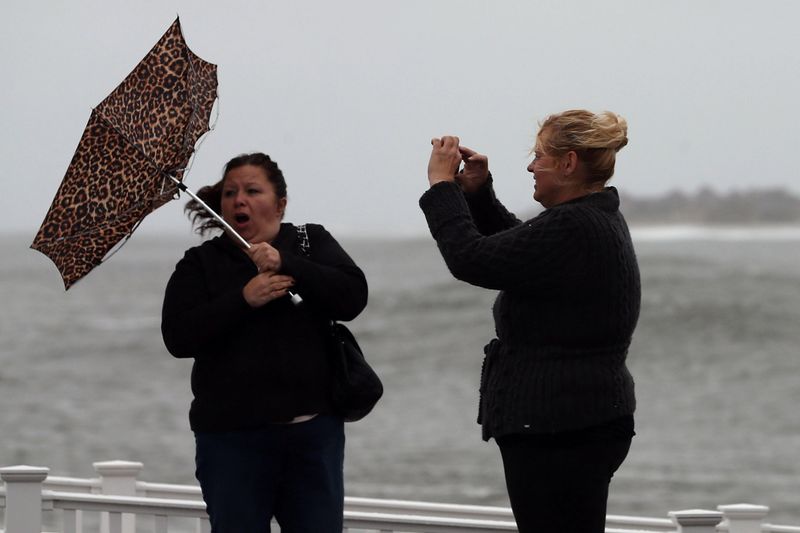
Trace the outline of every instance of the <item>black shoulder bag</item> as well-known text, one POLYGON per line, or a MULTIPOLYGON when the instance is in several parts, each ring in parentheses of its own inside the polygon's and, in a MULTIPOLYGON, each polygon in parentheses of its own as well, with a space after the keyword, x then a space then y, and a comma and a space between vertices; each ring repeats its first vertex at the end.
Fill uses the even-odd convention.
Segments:
MULTIPOLYGON (((331 319, 330 323, 328 343, 334 375, 332 390, 333 405, 337 412, 343 416, 346 422, 358 421, 370 412, 383 394, 383 386, 379 377, 367 362, 354 336, 346 326, 331 319)), ((301 253, 306 256, 310 256, 310 244, 305 224, 296 227, 301 253)))

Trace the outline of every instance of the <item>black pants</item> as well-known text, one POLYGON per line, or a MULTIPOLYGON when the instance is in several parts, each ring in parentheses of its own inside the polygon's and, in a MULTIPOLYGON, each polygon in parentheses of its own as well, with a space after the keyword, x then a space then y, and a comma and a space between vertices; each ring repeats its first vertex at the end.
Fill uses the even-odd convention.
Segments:
POLYGON ((543 438, 539 435, 514 434, 501 437, 497 440, 502 455, 508 492, 513 513, 520 533, 604 533, 606 509, 610 480, 627 455, 631 444, 631 437, 615 435, 604 438, 580 439, 570 435, 566 438, 543 438))

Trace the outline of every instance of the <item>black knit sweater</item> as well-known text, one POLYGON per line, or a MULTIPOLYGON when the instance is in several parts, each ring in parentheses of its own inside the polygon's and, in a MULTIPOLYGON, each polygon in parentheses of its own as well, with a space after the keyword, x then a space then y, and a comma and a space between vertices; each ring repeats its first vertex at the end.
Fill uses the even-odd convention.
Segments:
POLYGON ((311 250, 308 256, 302 255, 298 247, 296 228, 290 224, 282 224, 278 235, 272 245, 281 252, 282 273, 293 276, 297 282, 292 290, 304 299, 298 307, 287 297, 274 300, 259 308, 249 307, 241 290, 257 273, 256 265, 228 236, 219 236, 188 250, 167 284, 162 314, 162 332, 165 344, 171 354, 179 358, 194 358, 191 381, 194 397, 190 411, 190 424, 193 431, 223 431, 258 428, 270 423, 287 421, 299 415, 331 412, 330 395, 331 370, 324 342, 329 319, 352 320, 364 309, 367 299, 367 283, 363 273, 329 233, 321 225, 307 224, 311 250))
POLYGON ((433 236, 450 271, 457 278, 471 284, 500 291, 493 308, 497 338, 486 346, 481 381, 481 395, 478 421, 482 424, 484 440, 514 433, 546 434, 586 428, 631 415, 635 409, 634 383, 625 361, 640 309, 640 280, 637 262, 627 226, 619 210, 619 197, 614 187, 555 206, 524 223, 509 213, 496 198, 490 183, 468 198, 455 183, 440 183, 430 188, 419 200, 433 236))

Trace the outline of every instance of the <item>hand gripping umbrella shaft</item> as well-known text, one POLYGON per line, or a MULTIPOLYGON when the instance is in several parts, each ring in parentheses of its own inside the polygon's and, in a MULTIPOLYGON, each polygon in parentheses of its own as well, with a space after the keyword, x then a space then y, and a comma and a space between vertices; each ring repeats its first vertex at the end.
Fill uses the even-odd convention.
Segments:
MULTIPOLYGON (((212 209, 206 203, 187 187, 184 183, 173 176, 167 174, 167 175, 183 193, 184 192, 197 202, 218 222, 222 225, 227 232, 241 243, 245 248, 250 249, 252 245, 247 241, 217 213, 212 209)), ((289 294, 292 302, 296 305, 300 304, 303 300, 300 296, 290 291, 289 294)))

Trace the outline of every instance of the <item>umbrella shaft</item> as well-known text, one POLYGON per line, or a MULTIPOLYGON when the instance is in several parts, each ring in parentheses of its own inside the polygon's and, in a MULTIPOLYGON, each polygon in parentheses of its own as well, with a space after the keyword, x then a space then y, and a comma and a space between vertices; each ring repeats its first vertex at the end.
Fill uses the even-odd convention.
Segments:
POLYGON ((171 175, 167 175, 177 186, 182 192, 184 192, 197 202, 218 222, 235 238, 248 250, 252 245, 248 242, 240 235, 217 213, 193 192, 181 181, 171 175))

